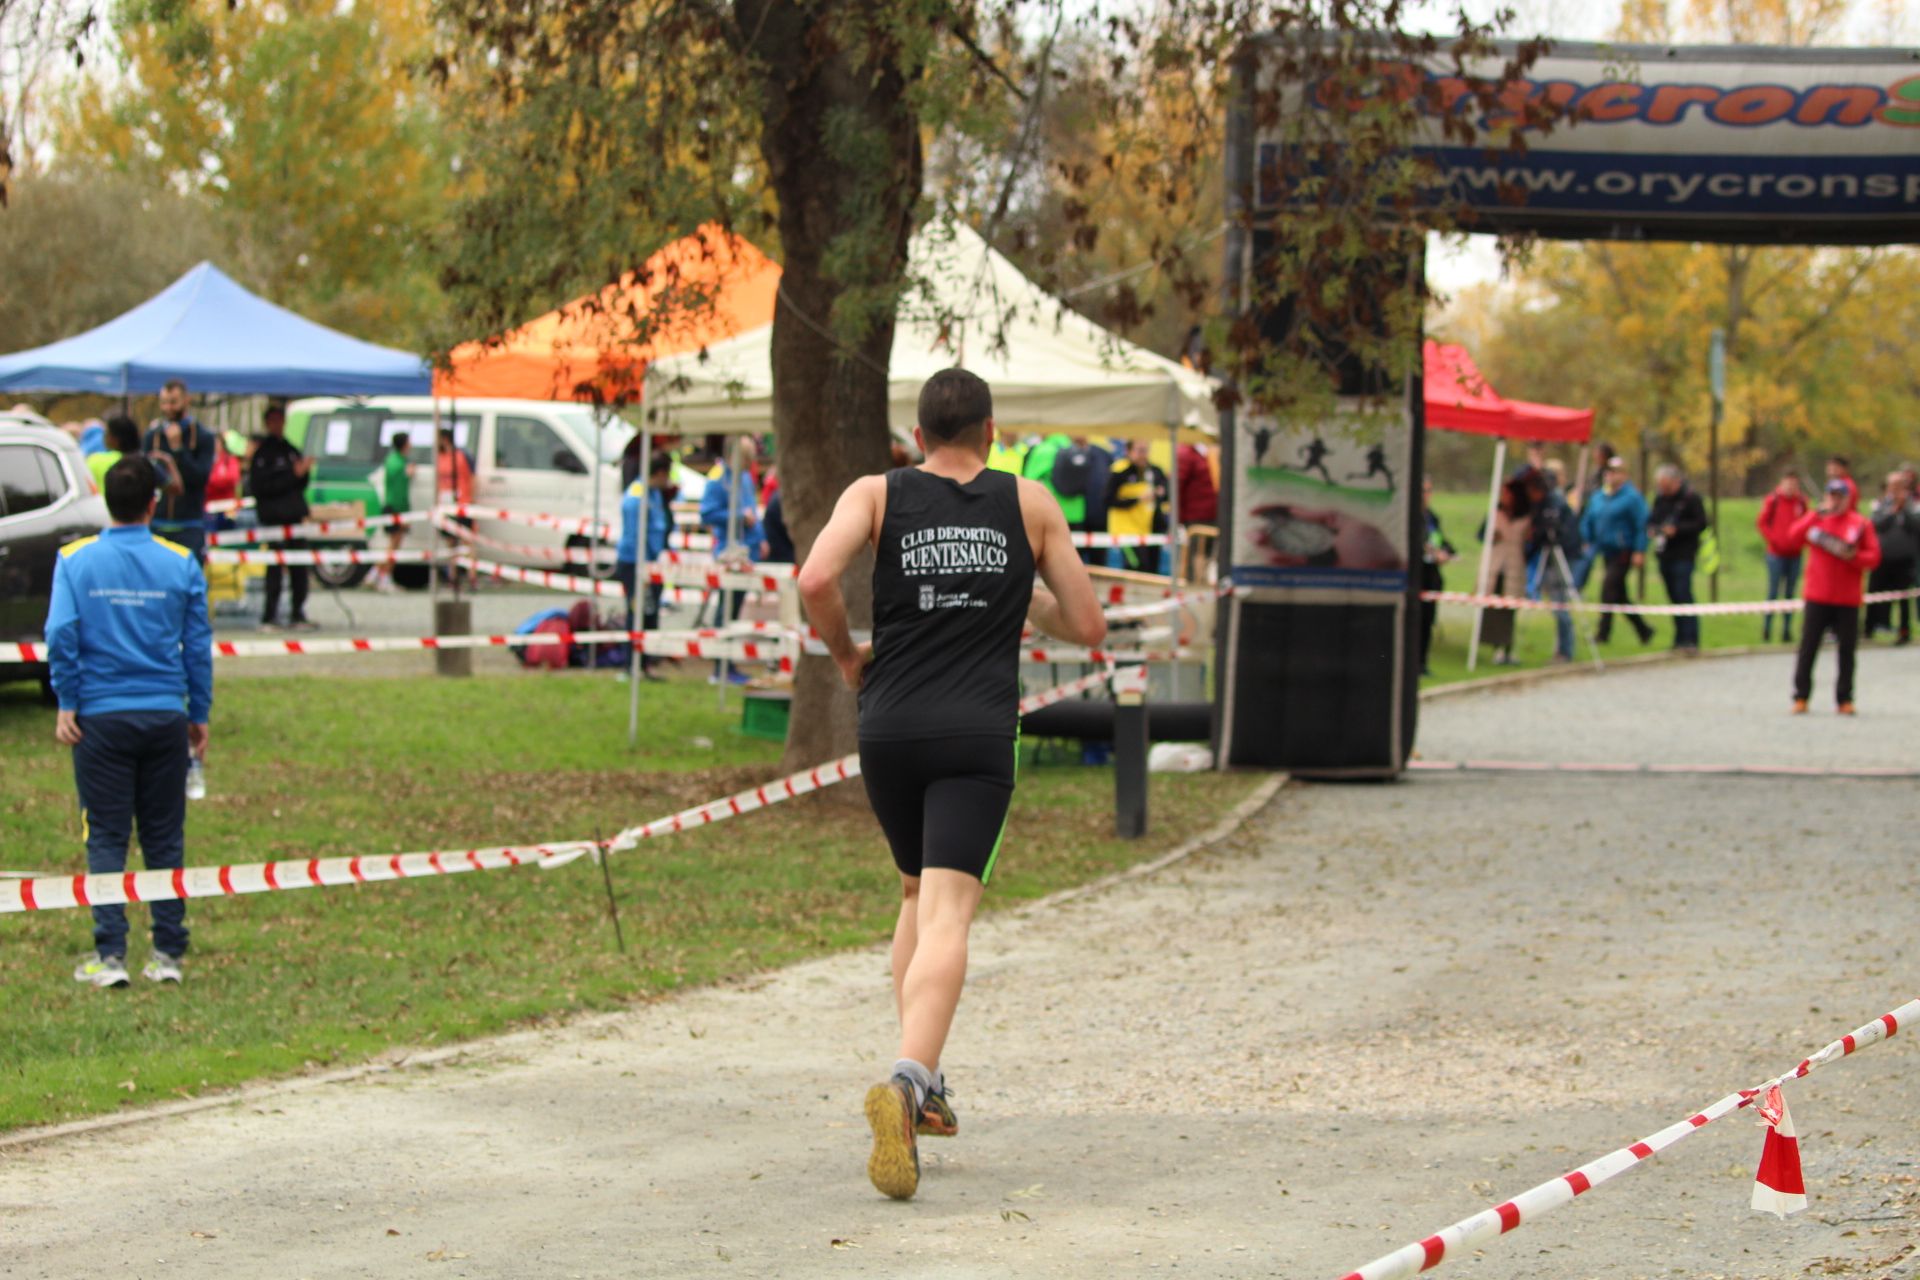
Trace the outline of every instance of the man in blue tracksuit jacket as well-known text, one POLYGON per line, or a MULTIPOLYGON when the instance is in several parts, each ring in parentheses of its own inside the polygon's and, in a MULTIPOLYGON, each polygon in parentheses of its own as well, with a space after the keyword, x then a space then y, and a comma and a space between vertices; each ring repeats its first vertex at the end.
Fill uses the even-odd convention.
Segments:
MULTIPOLYGON (((739 540, 750 560, 759 560, 759 543, 755 488, 747 469, 757 456, 757 446, 752 437, 744 436, 736 438, 731 467, 723 460, 711 474, 701 496, 699 516, 711 535, 716 559, 733 559, 725 555, 730 545, 730 528, 737 516, 739 540)), ((739 617, 746 601, 746 592, 722 591, 715 595, 713 626, 722 627, 739 617)), ((745 683, 746 677, 730 670, 730 663, 716 662, 714 679, 745 683)))
MULTIPOLYGON (((108 470, 104 487, 112 527, 62 548, 57 562, 45 635, 58 706, 56 738, 72 747, 90 874, 122 873, 136 824, 147 869, 172 869, 184 866, 185 785, 190 756, 205 753, 212 696, 211 636, 203 571, 187 548, 154 536, 149 527, 157 502, 157 469, 143 456, 128 456, 108 470)), ((121 905, 93 906, 95 948, 74 971, 76 980, 103 987, 126 985, 127 918, 121 905)), ((154 953, 143 972, 154 981, 177 982, 188 939, 183 900, 151 903, 154 953)))
MULTIPOLYGON (((626 600, 626 628, 633 631, 640 559, 640 507, 646 505, 646 564, 655 563, 668 551, 673 525, 671 506, 677 493, 673 477, 673 459, 669 453, 658 452, 649 460, 647 479, 631 482, 621 503, 621 527, 616 549, 616 577, 624 589, 626 600)), ((657 629, 662 593, 659 584, 645 583, 643 618, 645 630, 657 629)), ((651 674, 658 660, 643 654, 642 671, 651 674)))
MULTIPOLYGON (((1600 602, 1610 604, 1631 604, 1626 583, 1630 570, 1643 562, 1646 542, 1647 505, 1627 476, 1626 461, 1616 456, 1606 462, 1601 489, 1590 495, 1582 512, 1579 526, 1582 539, 1604 566, 1600 602)), ((1651 639, 1654 630, 1636 613, 1625 613, 1625 617, 1644 645, 1651 639)), ((1613 613, 1602 612, 1596 628, 1599 643, 1609 642, 1613 613)))

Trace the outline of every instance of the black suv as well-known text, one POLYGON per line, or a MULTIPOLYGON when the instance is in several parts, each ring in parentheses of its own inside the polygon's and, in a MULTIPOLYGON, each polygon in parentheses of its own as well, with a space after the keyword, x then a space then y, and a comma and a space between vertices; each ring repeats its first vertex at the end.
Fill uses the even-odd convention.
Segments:
MULTIPOLYGON (((61 547, 78 538, 96 534, 111 521, 77 444, 60 430, 0 411, 0 646, 40 641, 49 603, 55 565, 61 547)), ((21 663, 10 650, 0 650, 0 681, 47 678, 45 662, 21 663)))

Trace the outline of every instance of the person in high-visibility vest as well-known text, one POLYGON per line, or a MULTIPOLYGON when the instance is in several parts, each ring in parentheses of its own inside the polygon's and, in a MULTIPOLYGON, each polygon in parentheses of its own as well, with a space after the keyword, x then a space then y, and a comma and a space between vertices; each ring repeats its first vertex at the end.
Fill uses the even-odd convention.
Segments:
MULTIPOLYGON (((1129 442, 1126 454, 1113 464, 1107 483, 1107 532, 1115 534, 1139 535, 1166 532, 1169 489, 1166 474, 1150 461, 1148 442, 1137 440, 1129 442)), ((1135 546, 1123 548, 1124 567, 1139 571, 1157 573, 1161 571, 1161 548, 1135 546)))
POLYGON ((1021 476, 1029 452, 1019 445, 1018 436, 1010 430, 1001 427, 990 447, 987 463, 989 469, 1021 476))

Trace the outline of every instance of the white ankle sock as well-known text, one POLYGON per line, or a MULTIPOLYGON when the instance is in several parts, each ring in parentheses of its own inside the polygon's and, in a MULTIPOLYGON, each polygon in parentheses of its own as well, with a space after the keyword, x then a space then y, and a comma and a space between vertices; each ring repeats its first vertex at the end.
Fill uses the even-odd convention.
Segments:
POLYGON ((916 1108, 923 1103, 927 1095, 933 1091, 935 1080, 934 1073, 921 1063, 915 1060, 902 1058, 896 1061, 891 1072, 896 1076, 904 1075, 910 1080, 915 1091, 913 1101, 916 1108))

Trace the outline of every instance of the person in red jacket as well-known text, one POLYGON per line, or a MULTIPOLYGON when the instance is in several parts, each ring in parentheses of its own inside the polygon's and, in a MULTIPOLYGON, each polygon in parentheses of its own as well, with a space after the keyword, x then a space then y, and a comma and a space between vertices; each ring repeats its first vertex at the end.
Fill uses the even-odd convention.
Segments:
POLYGON ((1216 524, 1218 516, 1218 493, 1207 454, 1198 445, 1182 444, 1177 450, 1177 470, 1179 519, 1182 524, 1216 524))
POLYGON ((1794 673, 1793 713, 1806 713, 1811 693, 1813 668, 1824 634, 1831 629, 1837 640, 1839 669, 1836 691, 1837 711, 1844 716, 1855 714, 1853 683, 1865 573, 1878 565, 1882 554, 1872 524, 1855 510, 1854 491, 1846 478, 1829 479, 1822 505, 1801 518, 1790 528, 1785 546, 1794 552, 1809 546, 1802 634, 1794 673))
MULTIPOLYGON (((1797 473, 1790 469, 1783 473, 1775 488, 1763 501, 1755 524, 1766 547, 1767 600, 1793 599, 1797 594, 1802 565, 1802 552, 1798 547, 1788 550, 1788 537, 1793 525, 1809 511, 1797 473)), ((1782 613, 1783 642, 1793 643, 1792 613, 1782 613)), ((1763 614, 1763 642, 1770 640, 1774 613, 1763 614)))

